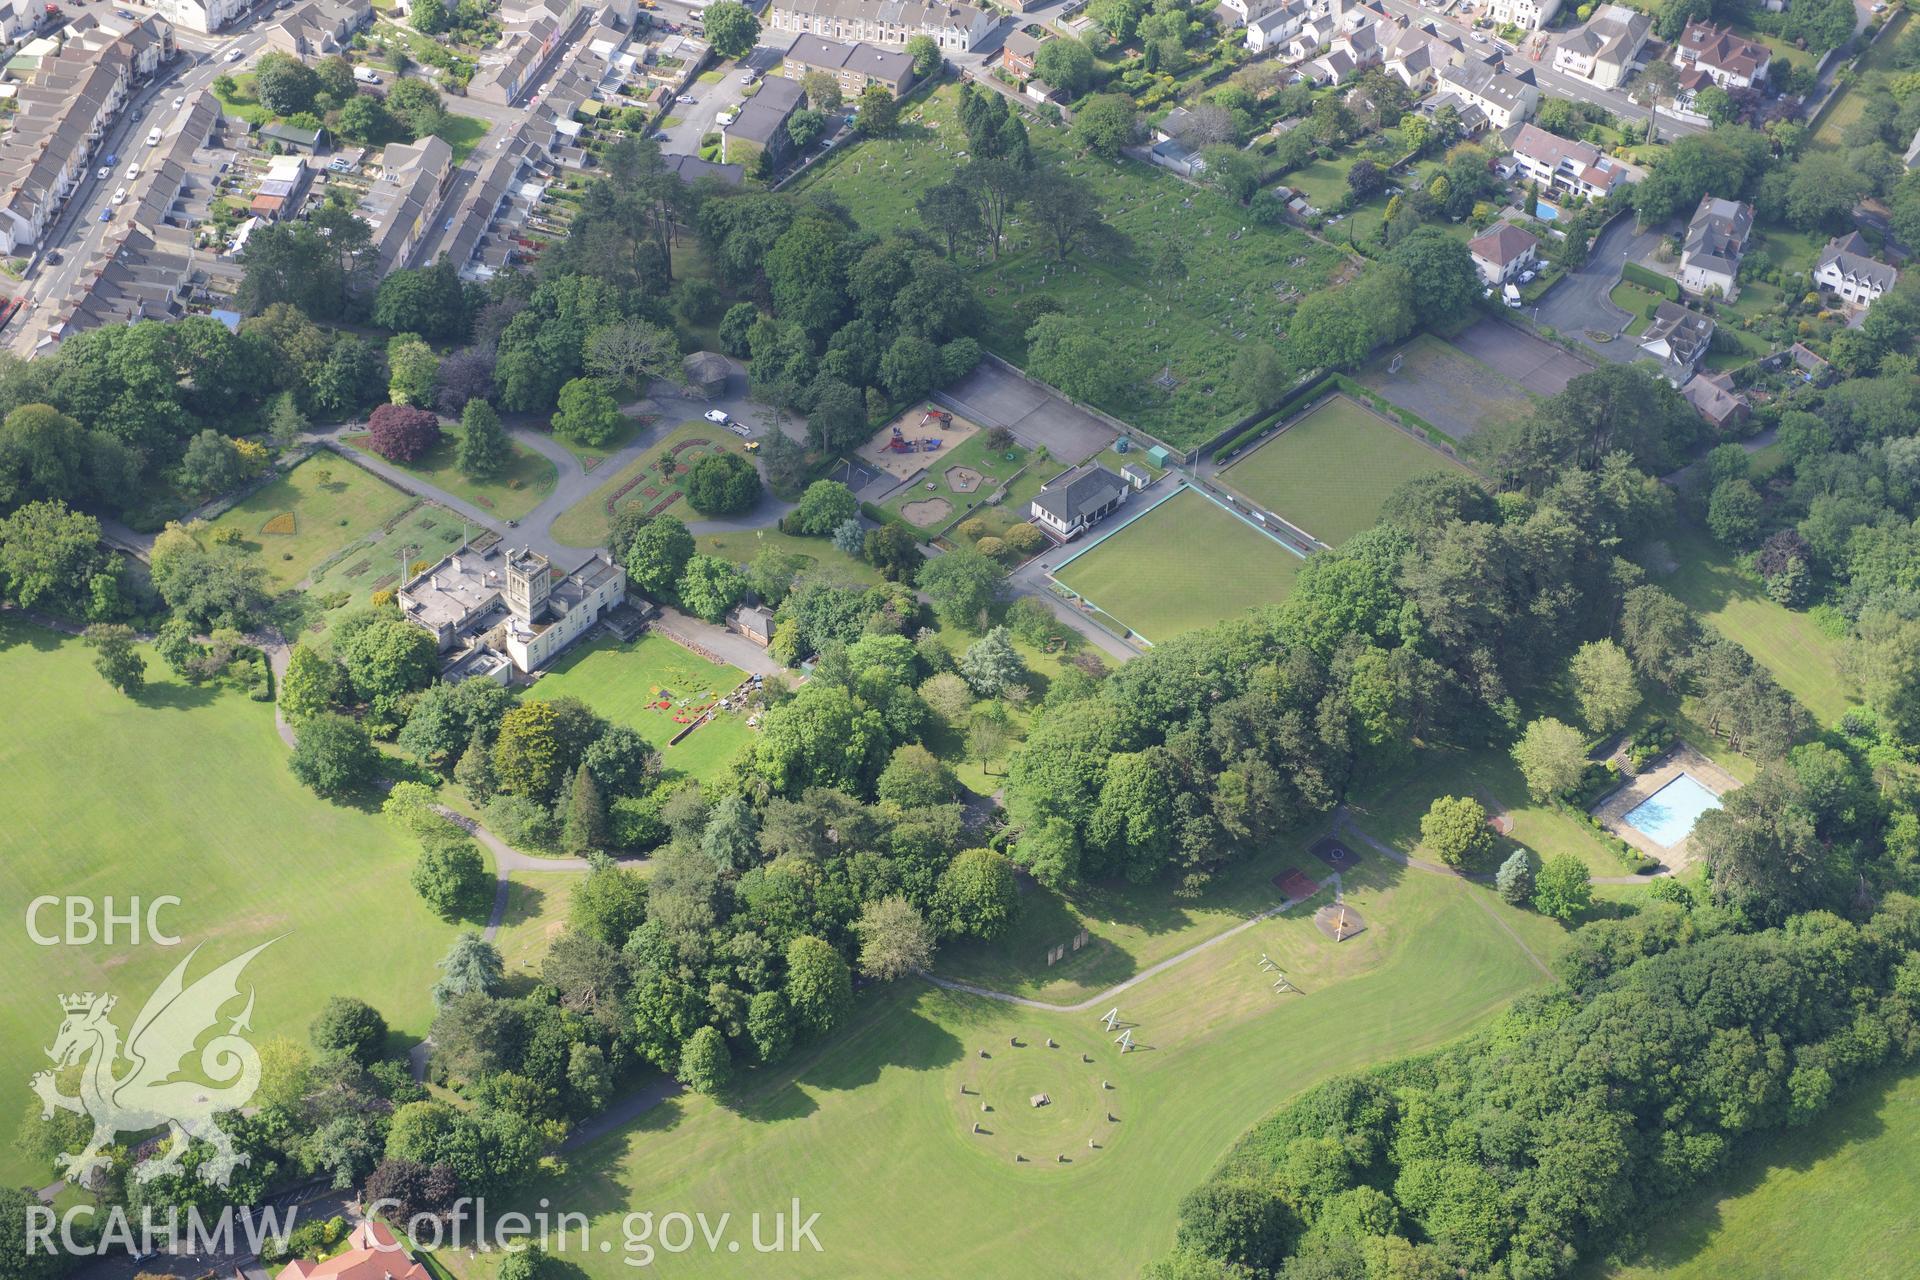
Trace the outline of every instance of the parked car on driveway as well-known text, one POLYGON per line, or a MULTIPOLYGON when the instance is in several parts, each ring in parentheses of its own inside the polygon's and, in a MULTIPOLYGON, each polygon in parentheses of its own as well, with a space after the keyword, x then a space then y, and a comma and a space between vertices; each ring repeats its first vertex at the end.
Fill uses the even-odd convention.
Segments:
POLYGON ((704 412, 704 418, 708 421, 720 425, 729 425, 730 417, 726 411, 718 409, 711 409, 704 412))

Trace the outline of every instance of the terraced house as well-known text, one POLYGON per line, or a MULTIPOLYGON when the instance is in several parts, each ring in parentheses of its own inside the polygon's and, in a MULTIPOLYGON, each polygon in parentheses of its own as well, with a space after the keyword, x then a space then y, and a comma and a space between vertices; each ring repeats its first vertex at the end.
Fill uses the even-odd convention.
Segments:
POLYGON ((928 2, 924 0, 773 0, 766 21, 771 30, 818 35, 836 40, 902 46, 916 35, 930 36, 943 51, 972 51, 991 33, 998 21, 991 12, 968 4, 928 2))
POLYGON ((99 144, 123 110, 134 88, 174 55, 174 27, 158 16, 116 27, 86 17, 70 25, 68 41, 57 50, 39 55, 18 95, 11 128, 0 141, 0 251, 15 255, 37 246, 92 163, 99 144))
POLYGON ((782 63, 782 72, 797 81, 810 71, 819 70, 835 77, 847 99, 856 97, 870 84, 880 84, 898 99, 913 82, 913 60, 903 52, 881 48, 863 43, 850 44, 803 33, 787 51, 782 63))

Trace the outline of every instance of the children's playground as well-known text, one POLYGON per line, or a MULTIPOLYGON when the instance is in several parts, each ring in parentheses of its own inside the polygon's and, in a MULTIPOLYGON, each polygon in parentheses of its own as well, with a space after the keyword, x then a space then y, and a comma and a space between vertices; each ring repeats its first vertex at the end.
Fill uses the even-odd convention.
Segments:
POLYGON ((981 430, 978 425, 930 404, 922 404, 911 409, 882 428, 855 452, 861 461, 888 474, 897 481, 907 480, 922 470, 932 472, 940 470, 942 459, 981 430))

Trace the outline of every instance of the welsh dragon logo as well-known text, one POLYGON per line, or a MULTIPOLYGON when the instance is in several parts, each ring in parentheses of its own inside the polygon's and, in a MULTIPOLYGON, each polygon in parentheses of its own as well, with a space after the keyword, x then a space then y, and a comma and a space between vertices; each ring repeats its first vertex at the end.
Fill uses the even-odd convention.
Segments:
POLYGON ((91 992, 60 997, 65 1016, 49 1055, 59 1071, 85 1061, 77 1096, 60 1093, 54 1070, 38 1072, 31 1081, 47 1119, 59 1108, 91 1118, 94 1127, 88 1144, 79 1153, 67 1153, 59 1164, 63 1175, 82 1187, 109 1161, 104 1152, 119 1133, 135 1134, 166 1125, 170 1140, 163 1155, 143 1161, 133 1172, 140 1181, 179 1171, 191 1137, 212 1144, 215 1153, 197 1169, 204 1181, 224 1188, 235 1168, 250 1161, 215 1120, 216 1113, 238 1109, 252 1097, 262 1079, 259 1053, 238 1033, 249 1029, 255 994, 249 985, 244 1009, 198 1051, 199 1067, 214 1086, 191 1079, 176 1079, 203 1033, 217 1026, 223 1008, 241 995, 239 980, 248 963, 271 943, 271 939, 188 984, 184 976, 199 947, 180 962, 145 1002, 123 1046, 118 1029, 109 1019, 117 998, 91 992), (123 1061, 131 1065, 121 1073, 115 1070, 123 1061))

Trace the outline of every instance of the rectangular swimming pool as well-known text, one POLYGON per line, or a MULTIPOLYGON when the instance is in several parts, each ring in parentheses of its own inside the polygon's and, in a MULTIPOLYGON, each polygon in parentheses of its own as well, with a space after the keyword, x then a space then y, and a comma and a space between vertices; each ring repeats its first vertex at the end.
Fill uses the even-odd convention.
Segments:
POLYGON ((1683 772, 1625 815, 1624 822, 1665 848, 1675 845, 1687 838, 1702 813, 1722 807, 1718 796, 1690 775, 1683 772))

